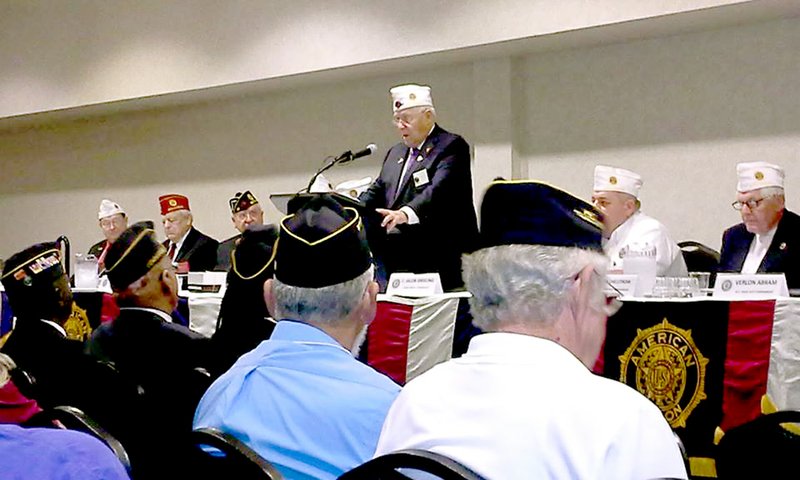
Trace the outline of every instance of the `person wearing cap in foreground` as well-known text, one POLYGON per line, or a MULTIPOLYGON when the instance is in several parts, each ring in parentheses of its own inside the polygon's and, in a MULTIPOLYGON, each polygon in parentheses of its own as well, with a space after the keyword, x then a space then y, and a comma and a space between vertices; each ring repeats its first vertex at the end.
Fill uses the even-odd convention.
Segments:
POLYGON ((218 241, 202 233, 193 227, 193 217, 187 197, 177 194, 170 194, 159 197, 162 222, 167 239, 163 242, 168 256, 173 265, 177 266, 179 272, 192 271, 210 271, 215 268, 217 255, 218 241))
POLYGON ((323 194, 310 199, 294 214, 281 221, 273 277, 264 284, 265 299, 274 317, 279 320, 270 338, 242 357, 210 387, 199 403, 193 428, 213 427, 234 435, 276 466, 286 479, 333 479, 371 457, 387 410, 401 388, 387 377, 355 359, 354 355, 367 326, 375 316, 378 285, 373 281, 374 271, 360 216, 355 209, 343 207, 329 195, 323 194))
POLYGON ((232 265, 226 280, 227 286, 220 306, 216 329, 211 337, 214 348, 214 372, 223 373, 243 354, 253 349, 262 341, 270 337, 275 325, 265 303, 263 288, 265 281, 273 277, 274 258, 276 253, 275 246, 278 236, 277 228, 273 225, 258 225, 254 224, 247 227, 242 233, 232 253, 231 261, 232 265))
POLYGON ((764 162, 749 162, 737 164, 737 198, 732 207, 740 211, 742 222, 726 230, 723 234, 719 272, 738 272, 746 274, 765 273, 784 273, 790 290, 800 288, 800 216, 785 208, 784 171, 780 166, 764 162))
POLYGON ((73 312, 73 298, 68 279, 63 268, 60 251, 53 241, 33 245, 13 255, 6 261, 0 280, 5 288, 10 306, 16 318, 15 325, 1 351, 11 357, 20 368, 32 376, 36 382, 35 392, 23 392, 28 396, 34 398, 45 408, 61 405, 83 406, 85 392, 83 382, 89 367, 89 359, 83 355, 83 342, 68 338, 65 327, 73 312))
POLYGON ((206 387, 194 386, 194 368, 204 366, 208 362, 210 341, 185 327, 172 323, 170 313, 176 308, 178 287, 176 274, 162 244, 157 241, 154 230, 142 221, 126 229, 112 245, 106 257, 105 271, 120 310, 119 315, 111 322, 103 324, 94 331, 86 349, 97 360, 113 363, 121 375, 142 388, 148 409, 118 410, 120 426, 107 428, 129 449, 134 470, 142 478, 161 478, 170 467, 178 469, 176 443, 187 440, 180 436, 189 431, 194 407, 201 393, 197 389, 206 387), (158 433, 150 430, 157 425, 158 433))
POLYGON ((437 123, 430 87, 410 84, 395 87, 390 90, 393 104, 394 123, 403 141, 393 146, 386 155, 379 176, 359 198, 367 208, 376 209, 382 218, 380 229, 370 227, 370 243, 382 270, 378 272, 381 285, 395 272, 439 273, 444 291, 461 288, 461 253, 473 251, 477 238, 477 223, 473 200, 470 150, 467 143, 461 136, 445 131, 437 123))
POLYGON ((656 266, 656 276, 683 277, 689 274, 681 251, 676 242, 672 240, 665 226, 657 220, 640 211, 639 191, 643 183, 641 176, 630 170, 609 166, 597 165, 594 172, 594 185, 592 199, 595 206, 603 213, 604 223, 604 249, 611 261, 610 270, 615 271, 624 271, 624 256, 630 249, 645 248, 655 248, 656 266))
POLYGON ((98 214, 98 223, 105 238, 90 247, 87 254, 95 256, 98 260, 98 267, 101 271, 104 267, 105 256, 110 246, 127 227, 128 221, 127 214, 118 203, 112 201, 107 199, 103 199, 100 204, 98 214))
POLYGON ((249 191, 238 192, 229 201, 229 205, 231 212, 231 219, 238 234, 219 243, 217 250, 217 261, 215 270, 224 271, 229 271, 231 264, 231 255, 235 246, 240 239, 243 232, 251 225, 263 225, 263 210, 257 198, 249 191))
POLYGON ((436 366, 407 383, 387 415, 375 456, 413 447, 446 455, 488 479, 621 479, 688 478, 673 432, 656 405, 626 384, 594 375, 589 368, 595 363, 604 340, 606 319, 617 307, 608 303, 603 290, 608 259, 602 252, 602 225, 598 211, 592 205, 554 187, 531 181, 494 181, 486 190, 481 209, 481 249, 464 258, 464 275, 475 323, 485 332, 473 338, 465 355, 436 366))

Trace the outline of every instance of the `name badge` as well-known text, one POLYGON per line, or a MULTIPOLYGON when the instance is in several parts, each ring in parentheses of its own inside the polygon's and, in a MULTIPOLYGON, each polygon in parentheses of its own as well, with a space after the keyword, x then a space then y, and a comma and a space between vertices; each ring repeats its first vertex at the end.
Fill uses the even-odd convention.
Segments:
POLYGON ((421 298, 443 293, 440 277, 438 273, 412 274, 414 273, 394 273, 390 276, 387 288, 386 295, 421 298))
POLYGON ((772 274, 746 274, 718 273, 716 279, 712 295, 716 298, 733 300, 738 299, 769 299, 779 297, 788 297, 789 293, 784 273, 772 274))
POLYGON ((605 292, 608 296, 631 297, 636 296, 637 292, 636 292, 638 276, 631 274, 607 274, 607 284, 605 287, 605 292))
POLYGON ((427 170, 423 169, 413 174, 413 179, 415 187, 420 187, 425 185, 429 183, 429 179, 428 177, 427 170))

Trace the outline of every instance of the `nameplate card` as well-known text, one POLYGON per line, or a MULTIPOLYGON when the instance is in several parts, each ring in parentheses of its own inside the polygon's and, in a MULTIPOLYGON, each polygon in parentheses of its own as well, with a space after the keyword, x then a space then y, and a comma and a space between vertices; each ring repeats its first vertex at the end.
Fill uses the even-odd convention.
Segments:
POLYGON ((746 274, 718 273, 716 279, 713 291, 713 297, 724 299, 758 299, 782 297, 788 297, 789 293, 784 273, 772 274, 746 274))
POLYGON ((395 273, 390 276, 386 294, 389 295, 418 298, 427 297, 443 293, 440 277, 438 273, 412 274, 414 273, 395 273))
POLYGON ((610 296, 628 297, 632 297, 636 295, 636 291, 638 280, 638 275, 628 274, 607 274, 607 284, 605 287, 605 293, 610 296))

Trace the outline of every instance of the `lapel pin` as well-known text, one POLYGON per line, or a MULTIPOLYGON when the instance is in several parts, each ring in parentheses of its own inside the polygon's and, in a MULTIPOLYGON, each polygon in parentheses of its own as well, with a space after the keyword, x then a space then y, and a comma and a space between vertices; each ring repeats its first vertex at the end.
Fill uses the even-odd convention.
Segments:
POLYGON ((419 162, 423 161, 423 157, 422 155, 418 155, 416 158, 416 161, 419 162))
POLYGON ((779 246, 779 250, 786 250, 787 246, 788 245, 784 242, 782 242, 779 246))
POLYGON ((402 157, 398 159, 397 162, 399 164, 400 164, 404 162, 404 157, 403 159, 402 157))

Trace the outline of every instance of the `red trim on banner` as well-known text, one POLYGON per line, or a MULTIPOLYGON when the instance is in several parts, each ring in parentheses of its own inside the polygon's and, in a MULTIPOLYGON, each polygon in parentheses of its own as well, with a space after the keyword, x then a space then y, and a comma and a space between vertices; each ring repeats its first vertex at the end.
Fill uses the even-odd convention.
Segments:
POLYGON ((760 301, 730 301, 729 312, 727 349, 725 361, 725 374, 723 388, 723 414, 720 427, 724 431, 758 417, 761 412, 761 397, 766 394, 775 304, 774 299, 760 301))
POLYGON ((368 331, 368 343, 367 360, 369 365, 388 376, 401 385, 405 384, 407 369, 409 333, 413 309, 413 306, 390 302, 380 301, 377 306, 376 318, 370 325, 368 331))

